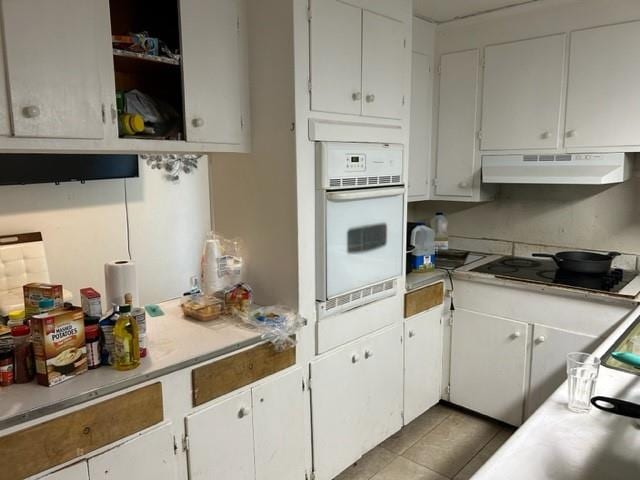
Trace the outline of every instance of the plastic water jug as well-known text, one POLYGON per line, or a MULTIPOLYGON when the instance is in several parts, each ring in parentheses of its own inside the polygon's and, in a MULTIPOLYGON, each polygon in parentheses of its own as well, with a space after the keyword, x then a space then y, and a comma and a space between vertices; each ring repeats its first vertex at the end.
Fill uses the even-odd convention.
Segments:
POLYGON ((435 244, 436 252, 440 250, 448 250, 448 222, 446 216, 441 212, 437 212, 435 216, 431 220, 430 224, 435 233, 435 244))
POLYGON ((411 236, 410 243, 415 247, 411 253, 411 270, 419 272, 433 270, 435 259, 435 232, 430 228, 424 225, 417 225, 411 232, 411 236))

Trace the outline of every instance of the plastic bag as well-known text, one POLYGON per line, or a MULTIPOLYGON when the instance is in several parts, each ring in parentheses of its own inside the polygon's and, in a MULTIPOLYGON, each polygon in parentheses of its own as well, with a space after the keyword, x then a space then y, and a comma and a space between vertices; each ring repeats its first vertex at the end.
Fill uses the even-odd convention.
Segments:
POLYGON ((305 323, 303 318, 296 312, 286 306, 276 305, 274 306, 262 307, 252 311, 246 316, 241 318, 245 322, 262 332, 262 338, 271 342, 277 351, 281 351, 293 347, 296 343, 296 339, 291 337, 298 332, 305 323))
POLYGON ((211 231, 205 241, 202 254, 201 265, 202 289, 206 295, 212 295, 219 291, 222 291, 242 282, 243 264, 241 253, 240 243, 238 239, 228 239, 211 231))

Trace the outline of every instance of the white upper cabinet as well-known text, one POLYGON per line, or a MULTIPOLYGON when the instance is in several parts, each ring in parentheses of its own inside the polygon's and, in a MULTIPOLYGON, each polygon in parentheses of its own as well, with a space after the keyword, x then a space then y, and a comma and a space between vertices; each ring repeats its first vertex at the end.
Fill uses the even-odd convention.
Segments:
POLYGON ((566 120, 564 136, 566 147, 621 147, 640 144, 640 49, 640 21, 579 31, 571 32, 566 120))
POLYGON ((364 101, 362 105, 362 114, 366 116, 397 118, 401 118, 404 102, 404 70, 405 60, 404 51, 406 43, 404 23, 367 11, 363 11, 362 48, 362 96, 364 101))
POLYGON ((361 84, 362 26, 362 9, 333 0, 311 0, 311 12, 310 43, 312 92, 311 97, 311 106, 312 110, 357 115, 361 113, 362 88, 361 84))
POLYGON ((96 22, 100 21, 98 0, 2 0, 2 17, 5 45, 5 54, 13 133, 16 137, 33 137, 99 139, 104 137, 103 110, 99 69, 99 53, 96 22))
POLYGON ((440 57, 440 69, 437 146, 436 195, 443 196, 472 197, 474 193, 474 182, 480 166, 477 141, 479 102, 479 50, 474 50, 445 54, 440 57))
POLYGON ((485 52, 484 67, 481 150, 537 149, 555 149, 562 145, 562 138, 560 130, 560 120, 564 80, 566 35, 562 34, 486 47, 485 52))
MULTIPOLYGON (((7 92, 6 77, 4 58, 0 58, 0 136, 7 136, 11 135, 10 116, 9 100, 7 92)), ((1 34, 0 37, 0 52, 4 52, 3 39, 1 34)))
POLYGON ((409 31, 407 24, 386 15, 371 10, 366 4, 364 9, 357 6, 360 2, 345 3, 335 0, 311 0, 310 51, 311 109, 316 111, 397 119, 402 118, 404 98, 404 82, 408 69, 405 53, 407 35, 409 31))
POLYGON ((408 189, 409 201, 427 199, 430 190, 429 181, 431 162, 432 96, 433 85, 432 56, 413 52, 412 57, 411 109, 409 157, 409 166, 408 189))
POLYGON ((240 29, 245 27, 240 23, 239 0, 180 0, 181 37, 183 53, 183 70, 186 141, 237 144, 241 142, 243 125, 242 108, 243 83, 241 73, 240 29))

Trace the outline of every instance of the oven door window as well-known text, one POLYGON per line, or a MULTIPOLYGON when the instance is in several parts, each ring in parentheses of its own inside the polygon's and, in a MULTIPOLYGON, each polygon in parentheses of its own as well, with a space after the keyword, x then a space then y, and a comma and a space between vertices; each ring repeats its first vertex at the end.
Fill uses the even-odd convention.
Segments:
POLYGON ((387 241, 387 224, 377 224, 375 225, 369 225, 351 229, 348 231, 347 236, 348 253, 366 252, 378 248, 384 247, 387 241))
POLYGON ((326 294, 329 298, 401 275, 403 255, 403 195, 399 194, 391 196, 336 201, 325 199, 325 230, 326 294))

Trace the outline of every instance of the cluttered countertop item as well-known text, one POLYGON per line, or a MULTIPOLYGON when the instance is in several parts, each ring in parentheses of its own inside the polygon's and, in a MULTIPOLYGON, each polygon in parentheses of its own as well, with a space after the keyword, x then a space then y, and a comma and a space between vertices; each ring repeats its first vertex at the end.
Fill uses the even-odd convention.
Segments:
POLYGON ((140 367, 127 371, 118 371, 112 368, 100 368, 75 377, 59 385, 47 388, 33 382, 0 389, 0 430, 59 411, 66 408, 119 391, 190 366, 216 358, 264 341, 261 332, 233 320, 219 319, 213 322, 201 322, 185 318, 180 306, 180 299, 159 304, 165 315, 147 318, 148 357, 142 359, 140 367))

